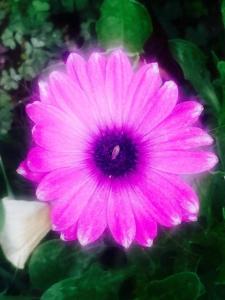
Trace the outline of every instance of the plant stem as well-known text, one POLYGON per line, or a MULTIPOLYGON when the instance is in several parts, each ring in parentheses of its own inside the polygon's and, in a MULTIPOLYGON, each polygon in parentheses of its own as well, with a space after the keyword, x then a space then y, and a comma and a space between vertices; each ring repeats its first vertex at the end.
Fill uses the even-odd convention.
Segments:
POLYGON ((12 197, 13 195, 12 189, 11 189, 8 178, 7 177, 5 169, 1 155, 0 156, 0 169, 2 173, 4 181, 6 187, 7 195, 8 197, 12 197))

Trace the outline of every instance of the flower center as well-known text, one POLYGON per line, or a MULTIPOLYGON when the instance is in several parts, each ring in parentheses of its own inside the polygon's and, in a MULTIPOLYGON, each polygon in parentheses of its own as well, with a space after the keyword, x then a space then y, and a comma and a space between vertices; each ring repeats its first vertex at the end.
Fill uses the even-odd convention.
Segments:
POLYGON ((122 176, 130 172, 135 169, 137 163, 137 159, 138 153, 136 145, 133 140, 128 134, 121 130, 122 131, 107 131, 102 134, 97 139, 95 143, 94 150, 93 155, 94 153, 94 160, 97 167, 106 175, 110 177, 115 177, 122 176))

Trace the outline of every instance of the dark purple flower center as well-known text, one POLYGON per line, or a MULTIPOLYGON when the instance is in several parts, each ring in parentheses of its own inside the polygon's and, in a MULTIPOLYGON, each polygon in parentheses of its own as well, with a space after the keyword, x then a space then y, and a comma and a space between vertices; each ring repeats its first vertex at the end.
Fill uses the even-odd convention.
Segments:
POLYGON ((117 177, 122 176, 130 172, 136 168, 138 155, 137 147, 132 138, 128 134, 121 130, 122 131, 106 131, 99 136, 95 142, 94 151, 94 160, 97 167, 106 175, 110 177, 117 177))

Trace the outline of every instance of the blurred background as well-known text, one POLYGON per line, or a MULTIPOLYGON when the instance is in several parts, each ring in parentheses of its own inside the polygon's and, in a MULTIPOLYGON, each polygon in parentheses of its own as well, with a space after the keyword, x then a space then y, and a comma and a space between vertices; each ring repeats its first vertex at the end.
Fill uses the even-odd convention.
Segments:
MULTIPOLYGON (((106 300, 110 299, 127 300, 155 300, 160 299, 189 300, 198 299, 221 300, 225 299, 225 116, 225 1, 195 0, 184 1, 176 0, 0 0, 0 153, 1 157, 0 180, 0 198, 5 197, 10 190, 17 199, 35 198, 34 187, 15 172, 27 151, 30 139, 29 124, 25 114, 25 105, 38 95, 37 80, 54 65, 65 61, 70 51, 77 51, 87 56, 92 50, 106 51, 121 46, 125 48, 134 62, 158 61, 164 78, 173 78, 180 85, 182 98, 196 97, 204 104, 205 110, 201 120, 215 139, 215 150, 219 156, 220 163, 216 170, 196 183, 201 200, 201 209, 199 221, 195 223, 182 225, 177 230, 162 230, 151 250, 133 246, 129 251, 125 251, 107 238, 83 251, 77 244, 66 244, 60 241, 56 235, 50 233, 33 253, 24 270, 17 270, 8 262, 0 251, 0 300, 8 299, 23 300, 27 299, 58 300, 106 300)), ((3 224, 3 212, 0 204, 0 229, 3 224)))

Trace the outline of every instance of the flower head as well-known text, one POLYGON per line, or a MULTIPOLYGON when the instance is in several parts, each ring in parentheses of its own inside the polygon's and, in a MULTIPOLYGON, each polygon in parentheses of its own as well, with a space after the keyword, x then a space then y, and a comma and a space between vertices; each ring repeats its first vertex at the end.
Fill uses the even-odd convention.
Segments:
POLYGON ((197 219, 199 204, 198 198, 194 190, 180 176, 184 174, 197 174, 213 168, 217 162, 217 158, 212 152, 204 151, 202 147, 212 144, 213 140, 205 131, 195 125, 203 109, 200 103, 193 101, 178 102, 178 86, 172 81, 162 81, 157 63, 146 64, 134 71, 128 58, 121 50, 116 50, 108 56, 98 53, 93 53, 86 62, 80 55, 73 53, 68 57, 65 70, 52 72, 47 80, 39 82, 40 100, 27 105, 27 114, 34 123, 32 134, 35 145, 30 151, 26 160, 20 166, 17 172, 38 183, 36 196, 42 201, 49 201, 51 208, 52 229, 60 232, 63 240, 73 240, 78 239, 81 244, 85 245, 96 240, 108 229, 116 241, 126 247, 134 241, 144 246, 150 246, 157 234, 157 224, 172 227, 184 221, 192 221, 197 219))

